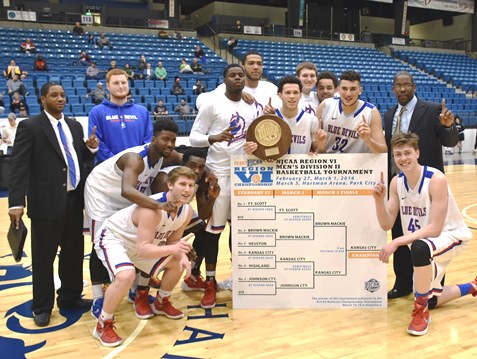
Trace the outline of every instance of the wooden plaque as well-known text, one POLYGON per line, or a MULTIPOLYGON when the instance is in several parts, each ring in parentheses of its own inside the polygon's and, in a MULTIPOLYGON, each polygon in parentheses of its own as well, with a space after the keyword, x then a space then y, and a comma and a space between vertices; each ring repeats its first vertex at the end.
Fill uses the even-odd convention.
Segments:
POLYGON ((292 135, 289 125, 284 120, 277 116, 266 114, 268 115, 263 115, 254 120, 247 131, 246 140, 257 143, 258 147, 257 150, 252 154, 263 160, 275 160, 287 153, 290 146, 291 145, 292 135))

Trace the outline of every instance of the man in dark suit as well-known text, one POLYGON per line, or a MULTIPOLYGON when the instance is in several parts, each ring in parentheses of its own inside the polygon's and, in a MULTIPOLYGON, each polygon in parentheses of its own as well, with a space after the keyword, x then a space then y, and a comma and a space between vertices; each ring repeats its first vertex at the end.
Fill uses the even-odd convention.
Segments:
MULTIPOLYGON (((458 132, 454 124, 454 116, 445 106, 444 98, 441 104, 420 100, 415 96, 416 88, 412 75, 406 71, 400 71, 395 75, 393 83, 393 91, 398 101, 397 105, 387 111, 384 117, 385 127, 385 137, 388 148, 388 181, 399 172, 392 164, 391 151, 392 147, 390 143, 392 135, 398 132, 411 132, 419 135, 419 164, 427 165, 444 171, 442 152, 442 146, 453 147, 458 143, 458 132)), ((396 278, 393 289, 388 292, 388 299, 395 299, 412 293, 413 287, 412 277, 413 269, 410 252, 408 246, 400 246, 394 254, 393 265, 396 278)), ((400 217, 398 216, 392 230, 392 239, 403 236, 400 217)))
POLYGON ((66 102, 65 92, 61 85, 49 82, 41 88, 41 98, 45 111, 19 123, 12 155, 9 183, 9 215, 11 220, 17 227, 24 212, 26 194, 28 205, 28 215, 31 220, 31 237, 33 288, 33 299, 32 308, 35 324, 41 327, 48 326, 54 302, 53 264, 59 245, 61 249, 58 266, 61 286, 58 290, 57 304, 59 308, 69 308, 74 307, 88 309, 92 301, 82 300, 84 241, 82 233, 83 223, 83 186, 86 173, 82 170, 86 161, 92 161, 94 149, 98 148, 98 141, 93 131, 85 144, 81 123, 64 117, 62 112, 66 102))

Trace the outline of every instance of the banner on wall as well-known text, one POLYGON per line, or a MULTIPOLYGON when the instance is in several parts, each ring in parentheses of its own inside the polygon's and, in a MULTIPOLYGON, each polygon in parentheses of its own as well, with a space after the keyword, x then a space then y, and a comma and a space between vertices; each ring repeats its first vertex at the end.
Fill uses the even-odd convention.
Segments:
POLYGON ((244 34, 262 35, 262 28, 258 26, 243 26, 244 34))
POLYGON ((167 20, 149 19, 148 20, 148 27, 151 28, 160 28, 169 29, 169 21, 167 20))
MULTIPOLYGON (((408 0, 408 6, 438 10, 454 12, 469 13, 474 13, 474 0, 408 0)), ((394 2, 391 0, 368 0, 370 1, 386 3, 392 4, 394 2)))
POLYGON ((354 34, 342 33, 340 33, 340 41, 355 41, 354 34))
POLYGON ((21 21, 31 21, 35 22, 37 20, 36 13, 37 12, 27 11, 8 10, 7 14, 7 18, 10 20, 21 21))

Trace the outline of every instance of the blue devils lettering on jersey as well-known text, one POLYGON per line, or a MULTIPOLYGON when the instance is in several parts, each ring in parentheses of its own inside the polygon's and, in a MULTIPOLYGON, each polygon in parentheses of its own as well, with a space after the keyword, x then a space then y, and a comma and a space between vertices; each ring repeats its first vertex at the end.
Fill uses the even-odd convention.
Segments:
POLYGON ((161 232, 157 231, 155 232, 154 239, 159 239, 159 240, 163 239, 166 240, 174 231, 171 230, 166 232, 161 232))
POLYGON ((401 213, 404 215, 411 215, 421 217, 423 217, 427 215, 427 211, 425 207, 424 208, 411 206, 401 206, 401 213))
POLYGON ((292 141, 293 143, 302 144, 306 143, 307 137, 308 136, 302 135, 292 135, 292 141))
POLYGON ((230 122, 231 132, 234 137, 228 142, 228 146, 229 145, 234 142, 245 138, 246 129, 245 131, 246 126, 245 119, 237 112, 231 117, 230 122))

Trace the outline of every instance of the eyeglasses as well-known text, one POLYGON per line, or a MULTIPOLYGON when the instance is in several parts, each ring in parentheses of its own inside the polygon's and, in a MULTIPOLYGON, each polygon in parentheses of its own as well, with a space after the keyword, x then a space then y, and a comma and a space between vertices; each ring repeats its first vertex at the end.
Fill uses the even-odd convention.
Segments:
POLYGON ((413 87, 414 85, 414 83, 406 83, 402 84, 395 84, 394 83, 393 88, 399 90, 402 88, 409 89, 413 87))

